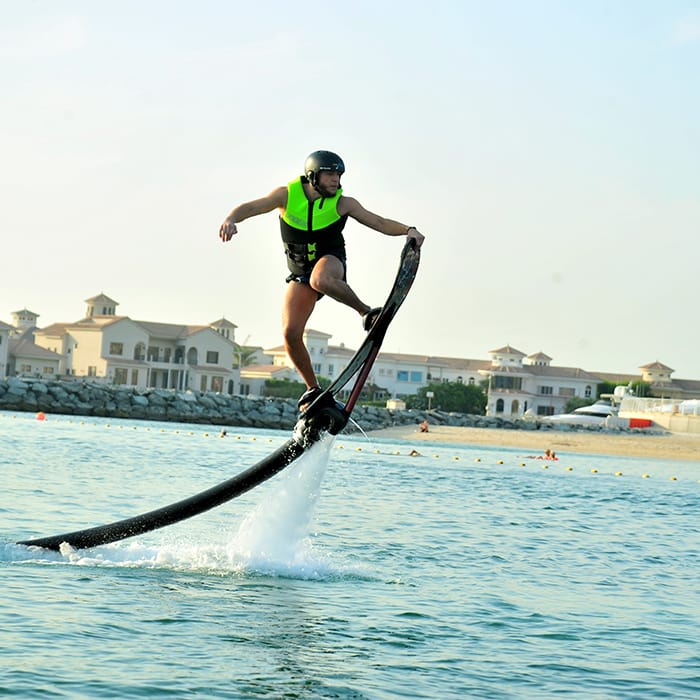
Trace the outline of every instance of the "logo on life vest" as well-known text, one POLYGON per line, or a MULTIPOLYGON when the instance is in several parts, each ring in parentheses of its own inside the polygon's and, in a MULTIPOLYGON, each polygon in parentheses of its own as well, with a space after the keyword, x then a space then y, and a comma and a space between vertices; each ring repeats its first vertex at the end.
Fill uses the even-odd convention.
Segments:
POLYGON ((316 259, 316 243, 310 243, 307 245, 308 261, 312 261, 316 259))

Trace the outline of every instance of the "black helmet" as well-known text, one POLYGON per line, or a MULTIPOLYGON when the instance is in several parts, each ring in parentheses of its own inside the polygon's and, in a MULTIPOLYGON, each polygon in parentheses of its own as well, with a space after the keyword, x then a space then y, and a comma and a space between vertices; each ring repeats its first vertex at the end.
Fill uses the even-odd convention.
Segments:
POLYGON ((304 173, 309 182, 316 187, 319 173, 323 171, 339 172, 342 176, 345 170, 345 166, 341 158, 336 154, 332 152, 324 150, 320 150, 312 153, 306 158, 304 166, 304 173))

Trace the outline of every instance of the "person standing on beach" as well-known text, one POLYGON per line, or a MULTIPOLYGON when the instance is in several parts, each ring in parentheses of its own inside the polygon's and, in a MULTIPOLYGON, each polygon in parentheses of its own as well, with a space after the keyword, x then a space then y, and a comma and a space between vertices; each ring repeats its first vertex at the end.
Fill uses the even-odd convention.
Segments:
POLYGON ((312 153, 306 158, 303 175, 276 189, 264 197, 236 206, 226 218, 218 231, 220 239, 226 243, 238 232, 237 224, 252 217, 278 209, 282 237, 290 273, 287 279, 288 285, 284 300, 282 318, 284 343, 288 356, 307 386, 297 405, 301 411, 318 397, 321 392, 308 352, 303 342, 304 330, 317 301, 326 295, 355 310, 361 315, 364 329, 369 331, 382 308, 372 308, 361 300, 346 281, 346 259, 343 229, 349 216, 369 228, 390 236, 404 236, 415 241, 419 248, 425 238, 416 228, 368 211, 356 199, 343 195, 340 180, 345 170, 343 160, 333 152, 320 150, 312 153))

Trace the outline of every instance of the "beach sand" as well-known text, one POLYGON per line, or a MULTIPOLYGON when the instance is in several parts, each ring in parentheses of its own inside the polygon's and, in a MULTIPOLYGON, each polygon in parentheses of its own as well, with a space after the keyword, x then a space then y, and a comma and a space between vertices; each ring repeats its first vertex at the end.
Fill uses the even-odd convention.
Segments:
POLYGON ((415 444, 434 442, 449 444, 460 444, 517 447, 527 450, 529 454, 540 455, 547 449, 553 450, 560 457, 570 453, 621 455, 659 459, 669 459, 700 462, 700 435, 675 433, 663 435, 625 434, 608 434, 593 432, 536 431, 438 426, 430 426, 429 433, 420 433, 415 425, 406 425, 370 432, 369 437, 405 440, 415 444))

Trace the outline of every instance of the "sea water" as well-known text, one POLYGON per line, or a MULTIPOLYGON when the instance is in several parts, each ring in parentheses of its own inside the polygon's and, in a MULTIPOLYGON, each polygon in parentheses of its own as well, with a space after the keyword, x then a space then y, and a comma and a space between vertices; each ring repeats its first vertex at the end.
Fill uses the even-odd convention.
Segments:
POLYGON ((53 552, 16 545, 15 541, 95 526, 158 508, 215 485, 262 459, 290 436, 278 431, 229 429, 224 438, 217 427, 49 416, 46 420, 0 412, 0 649, 0 696, 24 698, 631 698, 700 698, 700 464, 562 453, 558 462, 546 463, 527 457, 528 450, 329 437, 272 479, 229 503, 178 524, 94 549, 53 552))

